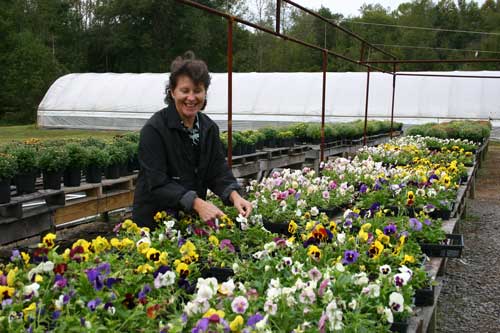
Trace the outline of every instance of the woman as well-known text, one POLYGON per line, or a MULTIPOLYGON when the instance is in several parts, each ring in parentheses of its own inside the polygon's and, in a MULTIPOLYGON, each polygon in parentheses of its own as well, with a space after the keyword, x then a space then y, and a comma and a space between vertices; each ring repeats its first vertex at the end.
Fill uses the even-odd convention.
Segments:
POLYGON ((223 212, 213 204, 205 201, 207 188, 219 196, 226 205, 232 204, 243 216, 248 217, 252 209, 251 204, 237 193, 240 187, 227 164, 220 139, 218 126, 206 115, 201 112, 207 104, 206 94, 211 81, 205 62, 195 59, 193 52, 187 52, 183 58, 179 57, 172 62, 165 100, 168 106, 154 114, 147 122, 141 130, 139 149, 140 170, 135 191, 133 211, 133 219, 139 226, 155 227, 154 216, 158 211, 171 209, 197 213, 204 222, 223 216, 223 212))

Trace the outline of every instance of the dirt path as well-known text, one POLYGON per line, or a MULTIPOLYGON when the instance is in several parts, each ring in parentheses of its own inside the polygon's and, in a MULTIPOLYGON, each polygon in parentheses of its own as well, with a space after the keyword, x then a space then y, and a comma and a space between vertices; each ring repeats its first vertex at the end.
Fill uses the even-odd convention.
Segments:
POLYGON ((445 277, 444 286, 438 302, 438 332, 482 332, 495 333, 500 332, 500 260, 499 256, 500 242, 500 143, 494 143, 490 145, 487 158, 479 172, 476 182, 476 195, 474 200, 469 200, 467 215, 462 224, 462 230, 465 246, 462 258, 449 261, 445 277))

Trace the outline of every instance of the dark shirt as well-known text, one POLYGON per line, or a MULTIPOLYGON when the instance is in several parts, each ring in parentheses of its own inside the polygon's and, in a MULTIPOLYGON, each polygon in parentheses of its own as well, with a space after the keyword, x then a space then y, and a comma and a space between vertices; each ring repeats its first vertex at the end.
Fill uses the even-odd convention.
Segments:
POLYGON ((232 191, 240 188, 227 164, 219 136, 219 130, 217 126, 209 117, 199 112, 192 130, 187 129, 182 123, 174 105, 168 107, 154 114, 147 122, 141 130, 139 149, 140 172, 138 178, 134 197, 133 216, 134 221, 142 226, 155 227, 153 216, 159 211, 170 209, 181 210, 188 212, 192 211, 193 200, 197 197, 205 199, 207 188, 219 196, 226 205, 230 204, 229 197, 232 191), (196 144, 196 132, 198 132, 198 144, 196 144))

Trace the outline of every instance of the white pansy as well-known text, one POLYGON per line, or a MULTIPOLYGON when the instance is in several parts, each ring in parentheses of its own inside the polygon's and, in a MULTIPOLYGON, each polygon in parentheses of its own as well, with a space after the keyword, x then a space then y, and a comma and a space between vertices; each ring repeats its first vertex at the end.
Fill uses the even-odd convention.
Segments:
POLYGON ((37 282, 30 284, 31 285, 24 286, 24 294, 25 296, 29 296, 38 297, 38 291, 40 287, 40 286, 37 282))
POLYGON ((404 308, 404 300, 403 295, 397 292, 392 292, 389 297, 389 305, 390 309, 394 312, 403 312, 404 308))
POLYGON ((222 283, 219 288, 219 289, 223 295, 224 294, 230 296, 233 294, 234 290, 236 287, 232 278, 227 281, 222 283))

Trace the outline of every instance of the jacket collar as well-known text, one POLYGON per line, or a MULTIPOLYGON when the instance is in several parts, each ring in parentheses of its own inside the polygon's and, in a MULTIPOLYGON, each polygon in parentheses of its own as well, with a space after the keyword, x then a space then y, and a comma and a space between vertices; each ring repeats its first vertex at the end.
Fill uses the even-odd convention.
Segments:
POLYGON ((166 109, 166 116, 167 124, 168 128, 173 128, 181 130, 183 130, 181 119, 175 107, 175 104, 169 104, 166 109))
MULTIPOLYGON (((169 104, 165 110, 166 119, 167 127, 173 129, 185 130, 183 128, 182 121, 175 107, 175 104, 169 104)), ((205 118, 207 116, 202 113, 198 112, 197 116, 198 124, 200 131, 205 130, 211 127, 210 122, 207 122, 205 118)))

